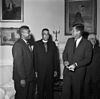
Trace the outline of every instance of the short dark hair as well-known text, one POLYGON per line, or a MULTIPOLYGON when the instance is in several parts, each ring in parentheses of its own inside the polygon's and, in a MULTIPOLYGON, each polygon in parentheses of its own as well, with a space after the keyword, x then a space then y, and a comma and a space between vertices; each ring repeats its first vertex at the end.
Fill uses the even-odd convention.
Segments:
POLYGON ((25 25, 24 25, 20 27, 17 32, 18 32, 19 35, 21 35, 21 30, 26 29, 30 31, 30 30, 29 26, 25 25))
POLYGON ((49 33, 49 29, 48 28, 44 28, 43 30, 42 28, 42 35, 44 31, 48 31, 49 33))
POLYGON ((84 25, 80 23, 76 24, 75 24, 71 27, 76 27, 76 29, 80 31, 82 35, 84 31, 84 25))

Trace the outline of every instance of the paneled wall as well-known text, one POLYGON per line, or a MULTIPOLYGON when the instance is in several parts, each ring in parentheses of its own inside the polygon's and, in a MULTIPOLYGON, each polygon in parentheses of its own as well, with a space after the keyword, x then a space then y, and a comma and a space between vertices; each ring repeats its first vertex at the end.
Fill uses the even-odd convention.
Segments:
POLYGON ((1 86, 9 82, 11 82, 12 78, 12 65, 1 65, 0 68, 0 86, 1 86))
POLYGON ((6 83, 11 81, 12 77, 12 70, 13 64, 12 66, 13 62, 12 53, 11 49, 12 51, 12 46, 2 46, 2 50, 0 46, 0 57, 1 55, 0 64, 0 86, 6 83), (8 56, 9 54, 9 58, 8 56))

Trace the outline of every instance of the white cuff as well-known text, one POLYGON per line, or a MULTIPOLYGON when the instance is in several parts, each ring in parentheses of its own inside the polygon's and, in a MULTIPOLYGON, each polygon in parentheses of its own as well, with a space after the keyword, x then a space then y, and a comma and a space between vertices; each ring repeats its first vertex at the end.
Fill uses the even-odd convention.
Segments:
POLYGON ((79 65, 77 63, 73 63, 75 64, 75 68, 76 67, 79 65))

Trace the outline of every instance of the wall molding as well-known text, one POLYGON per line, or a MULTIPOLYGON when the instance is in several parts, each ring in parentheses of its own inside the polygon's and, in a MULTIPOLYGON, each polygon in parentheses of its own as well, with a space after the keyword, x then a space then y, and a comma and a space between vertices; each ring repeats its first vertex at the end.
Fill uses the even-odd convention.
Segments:
POLYGON ((12 66, 13 65, 13 61, 11 60, 0 60, 0 67, 8 66, 12 66))

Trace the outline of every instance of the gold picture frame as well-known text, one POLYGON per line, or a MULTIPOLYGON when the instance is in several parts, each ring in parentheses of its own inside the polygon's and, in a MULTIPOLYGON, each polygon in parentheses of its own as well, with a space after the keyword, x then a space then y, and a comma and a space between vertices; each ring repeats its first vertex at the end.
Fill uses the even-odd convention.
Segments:
POLYGON ((74 24, 80 23, 84 24, 85 27, 85 31, 89 33, 96 33, 97 29, 96 30, 97 24, 97 0, 65 0, 65 35, 71 35, 71 31, 73 23, 74 24))
POLYGON ((0 22, 23 22, 24 20, 24 0, 0 0, 0 22))
POLYGON ((18 33, 18 28, 10 27, 6 27, 8 28, 1 27, 0 30, 0 37, 1 41, 0 39, 1 45, 12 45, 16 42, 14 41, 17 41, 20 37, 18 33))

